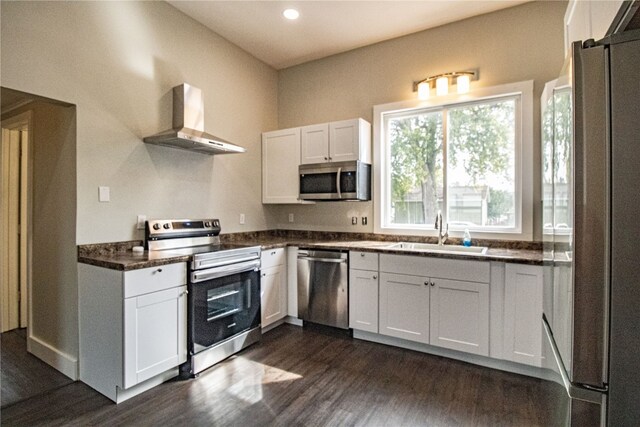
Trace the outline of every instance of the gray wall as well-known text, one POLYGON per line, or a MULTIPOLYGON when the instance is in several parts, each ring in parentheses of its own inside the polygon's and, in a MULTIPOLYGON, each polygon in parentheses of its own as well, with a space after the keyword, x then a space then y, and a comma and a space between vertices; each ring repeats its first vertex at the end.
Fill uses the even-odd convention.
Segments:
POLYGON ((0 2, 1 26, 1 86, 74 104, 77 115, 73 124, 68 116, 57 117, 43 105, 36 126, 60 133, 60 139, 39 142, 35 159, 33 277, 33 334, 60 353, 78 357, 76 244, 116 241, 144 237, 135 227, 136 214, 146 214, 149 218, 170 217, 220 217, 226 232, 267 229, 272 225, 261 203, 261 164, 260 135, 263 130, 277 128, 277 72, 163 2, 28 2, 0 2), (211 132, 247 148, 247 154, 211 156, 144 144, 141 138, 171 127, 171 88, 185 81, 204 90, 205 126, 211 132), (111 203, 98 203, 98 186, 111 186, 111 203), (246 214, 246 226, 238 225, 239 213, 246 214))
POLYGON ((271 224, 261 204, 260 132, 277 127, 277 72, 164 2, 1 2, 2 26, 1 86, 77 104, 77 244, 124 240, 143 236, 135 228, 136 214, 146 214, 149 218, 172 217, 219 217, 226 232, 267 229, 271 224), (208 131, 247 148, 247 154, 211 156, 144 144, 141 138, 171 127, 171 87, 186 82, 203 89, 205 106, 205 126, 208 131), (98 186, 111 187, 111 203, 98 203, 98 186), (246 224, 242 227, 238 221, 240 212, 246 214, 246 224))
MULTIPOLYGON (((468 69, 479 69, 480 79, 473 82, 473 87, 485 87, 527 80, 534 80, 534 207, 534 240, 541 240, 540 179, 540 112, 539 99, 546 82, 557 77, 563 65, 563 19, 567 3, 562 1, 555 2, 533 2, 457 22, 286 69, 279 72, 278 107, 279 128, 283 128, 360 117, 372 122, 373 106, 415 98, 416 94, 412 92, 412 82, 438 73, 468 69)), ((342 203, 270 207, 280 228, 317 229, 340 231, 373 231, 373 203, 342 203), (350 216, 368 216, 368 226, 352 226, 350 216), (295 224, 289 224, 287 216, 290 212, 295 214, 295 224)))

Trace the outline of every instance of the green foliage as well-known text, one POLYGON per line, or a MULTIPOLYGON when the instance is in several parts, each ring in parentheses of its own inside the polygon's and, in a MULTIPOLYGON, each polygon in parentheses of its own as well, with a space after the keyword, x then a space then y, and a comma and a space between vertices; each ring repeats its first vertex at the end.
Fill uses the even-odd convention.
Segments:
POLYGON ((513 101, 502 101, 489 104, 480 104, 450 109, 448 119, 449 137, 448 154, 449 162, 455 167, 459 161, 463 160, 463 167, 473 185, 477 185, 486 178, 487 174, 492 173, 498 175, 504 174, 506 178, 509 171, 510 159, 511 154, 510 149, 513 138, 513 129, 515 106, 513 101))
MULTIPOLYGON (((399 221, 407 218, 406 212, 407 195, 419 192, 423 211, 421 222, 434 215, 438 208, 438 198, 443 186, 444 113, 447 114, 448 141, 447 152, 449 165, 454 168, 461 164, 466 175, 465 181, 458 184, 480 187, 486 184, 487 176, 501 176, 510 181, 512 171, 515 113, 515 100, 500 100, 438 110, 425 111, 389 120, 391 183, 391 201, 396 207, 399 221)), ((497 217, 507 212, 511 207, 513 202, 505 192, 493 192, 494 201, 490 208, 497 217)), ((413 204, 419 202, 414 198, 410 198, 413 204)))

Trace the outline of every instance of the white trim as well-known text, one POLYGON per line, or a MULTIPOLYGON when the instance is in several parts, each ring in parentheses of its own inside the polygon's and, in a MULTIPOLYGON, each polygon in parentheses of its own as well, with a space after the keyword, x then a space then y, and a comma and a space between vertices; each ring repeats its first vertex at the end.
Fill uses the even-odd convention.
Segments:
MULTIPOLYGON (((437 231, 426 229, 422 226, 418 227, 383 227, 383 211, 387 205, 385 199, 386 192, 382 190, 383 178, 386 174, 386 166, 383 161, 387 147, 382 145, 382 137, 385 132, 383 115, 417 109, 444 107, 462 103, 513 95, 520 95, 520 103, 521 129, 515 129, 521 134, 520 143, 516 143, 516 200, 516 209, 520 210, 520 232, 490 230, 484 231, 474 231, 473 235, 479 235, 483 238, 497 238, 509 240, 533 240, 533 81, 526 81, 476 89, 465 95, 452 94, 423 101, 416 99, 373 106, 374 143, 373 158, 374 163, 373 190, 374 232, 388 234, 419 234, 423 236, 435 236, 437 231)), ((449 232, 452 237, 462 237, 463 230, 449 232)))
POLYGON ((29 335, 27 339, 27 351, 40 359, 73 380, 78 380, 78 359, 61 351, 39 339, 31 335, 29 335))
POLYGON ((26 199, 21 195, 21 215, 20 219, 21 225, 21 229, 20 248, 21 256, 26 254, 26 258, 22 260, 26 265, 26 287, 21 277, 20 291, 21 293, 20 307, 21 311, 20 318, 20 327, 24 327, 26 322, 27 334, 29 336, 32 323, 32 263, 33 195, 33 119, 33 111, 29 110, 1 121, 0 126, 4 129, 26 131, 27 135, 26 148, 21 140, 22 155, 20 159, 21 167, 26 166, 26 172, 21 172, 20 182, 21 190, 21 194, 25 190, 24 186, 26 186, 26 199), (25 303, 24 298, 25 294, 27 298, 25 303), (22 239, 26 235, 26 241, 22 239))

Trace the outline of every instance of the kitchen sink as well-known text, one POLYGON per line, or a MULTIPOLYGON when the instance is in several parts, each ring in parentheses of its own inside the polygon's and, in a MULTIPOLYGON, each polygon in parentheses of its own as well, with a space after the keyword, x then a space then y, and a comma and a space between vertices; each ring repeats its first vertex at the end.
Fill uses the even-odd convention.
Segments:
POLYGON ((488 247, 484 247, 474 246, 468 247, 456 245, 444 245, 421 243, 403 242, 399 242, 385 247, 389 249, 424 252, 430 252, 454 254, 463 254, 482 255, 486 254, 488 247))

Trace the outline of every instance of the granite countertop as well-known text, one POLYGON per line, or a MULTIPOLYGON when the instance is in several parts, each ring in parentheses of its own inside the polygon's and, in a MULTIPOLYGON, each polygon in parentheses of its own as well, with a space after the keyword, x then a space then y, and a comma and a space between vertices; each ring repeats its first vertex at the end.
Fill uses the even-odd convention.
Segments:
MULTIPOLYGON (((415 251, 387 248, 394 242, 407 240, 431 242, 427 239, 407 238, 407 236, 393 236, 391 240, 384 240, 387 236, 367 234, 310 232, 276 232, 265 232, 241 233, 221 236, 222 241, 248 245, 260 245, 263 250, 291 246, 306 248, 368 251, 389 254, 434 257, 453 259, 495 261, 535 265, 543 265, 543 252, 537 243, 478 241, 478 245, 490 246, 486 254, 457 254, 415 251), (492 247, 491 242, 500 247, 492 247)), ((190 257, 183 255, 178 256, 174 253, 144 251, 142 254, 132 253, 132 247, 142 245, 142 241, 127 241, 102 244, 80 245, 78 249, 78 262, 118 270, 125 271, 189 261, 190 257)), ((460 243, 453 239, 452 244, 460 243)))

